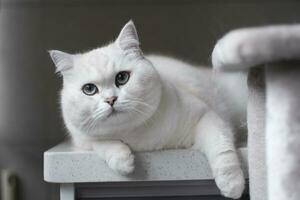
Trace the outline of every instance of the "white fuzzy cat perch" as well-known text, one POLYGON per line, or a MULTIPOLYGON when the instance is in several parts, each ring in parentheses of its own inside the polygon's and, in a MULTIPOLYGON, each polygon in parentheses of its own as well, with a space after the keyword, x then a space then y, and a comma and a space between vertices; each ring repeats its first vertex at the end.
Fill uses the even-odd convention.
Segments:
POLYGON ((226 71, 249 70, 248 87, 249 85, 248 120, 249 138, 248 143, 250 194, 252 200, 300 200, 300 85, 300 61, 296 61, 300 59, 300 25, 289 25, 287 26, 273 26, 257 28, 250 28, 233 31, 223 37, 217 44, 213 52, 212 60, 215 69, 222 71, 226 71))

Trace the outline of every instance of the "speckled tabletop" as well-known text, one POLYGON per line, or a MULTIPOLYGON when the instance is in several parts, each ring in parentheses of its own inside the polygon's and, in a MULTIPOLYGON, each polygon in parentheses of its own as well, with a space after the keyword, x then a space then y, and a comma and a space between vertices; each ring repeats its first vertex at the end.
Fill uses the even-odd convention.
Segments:
MULTIPOLYGON (((109 168, 104 161, 99 158, 94 151, 74 150, 69 142, 64 142, 46 151, 44 154, 44 180, 48 182, 59 183, 72 183, 95 182, 143 181, 158 181, 181 180, 208 180, 213 178, 207 161, 204 155, 200 151, 187 149, 169 150, 150 152, 141 152, 135 153, 135 163, 136 167, 134 173, 127 176, 123 176, 116 173, 109 168)), ((240 148, 239 153, 244 171, 247 177, 247 148, 240 148)))

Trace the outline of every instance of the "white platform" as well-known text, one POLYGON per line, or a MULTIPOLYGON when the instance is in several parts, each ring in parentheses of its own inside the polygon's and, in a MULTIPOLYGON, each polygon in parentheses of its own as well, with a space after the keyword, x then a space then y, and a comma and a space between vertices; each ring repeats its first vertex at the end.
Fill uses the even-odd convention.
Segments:
MULTIPOLYGON (((44 180, 48 182, 59 183, 73 183, 96 182, 111 182, 134 181, 163 181, 178 180, 208 180, 213 179, 209 165, 204 155, 196 150, 168 150, 152 152, 143 152, 135 153, 136 157, 136 168, 134 173, 128 176, 123 176, 116 173, 109 168, 104 161, 99 158, 93 151, 82 151, 74 150, 69 142, 64 142, 52 148, 44 153, 44 180)), ((247 148, 240 148, 239 152, 245 174, 248 178, 247 169, 247 148)))

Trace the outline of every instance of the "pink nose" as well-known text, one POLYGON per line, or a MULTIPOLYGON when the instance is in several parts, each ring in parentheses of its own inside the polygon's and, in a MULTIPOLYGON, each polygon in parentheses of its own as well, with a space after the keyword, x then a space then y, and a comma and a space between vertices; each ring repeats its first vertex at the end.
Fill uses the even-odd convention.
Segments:
POLYGON ((117 100, 117 96, 112 96, 105 99, 106 104, 107 103, 111 106, 113 106, 116 100, 117 100))

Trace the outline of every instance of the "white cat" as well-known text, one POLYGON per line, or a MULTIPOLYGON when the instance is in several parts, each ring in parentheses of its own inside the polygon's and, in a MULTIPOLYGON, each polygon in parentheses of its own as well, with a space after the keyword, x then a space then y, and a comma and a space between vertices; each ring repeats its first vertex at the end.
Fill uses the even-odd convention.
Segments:
POLYGON ((63 75, 63 88, 61 94, 61 104, 64 121, 74 143, 77 147, 94 150, 102 158, 106 161, 110 168, 122 174, 131 173, 134 169, 134 157, 131 151, 149 151, 161 149, 186 148, 201 149, 208 158, 217 185, 225 197, 240 198, 244 188, 244 178, 234 144, 233 131, 245 117, 246 84, 236 84, 235 79, 244 79, 244 77, 238 76, 227 78, 228 75, 219 76, 208 68, 197 68, 175 59, 161 56, 144 56, 139 47, 139 39, 134 25, 131 20, 123 28, 116 41, 106 46, 81 54, 72 55, 56 50, 50 51, 51 57, 57 67, 57 71, 63 75))

